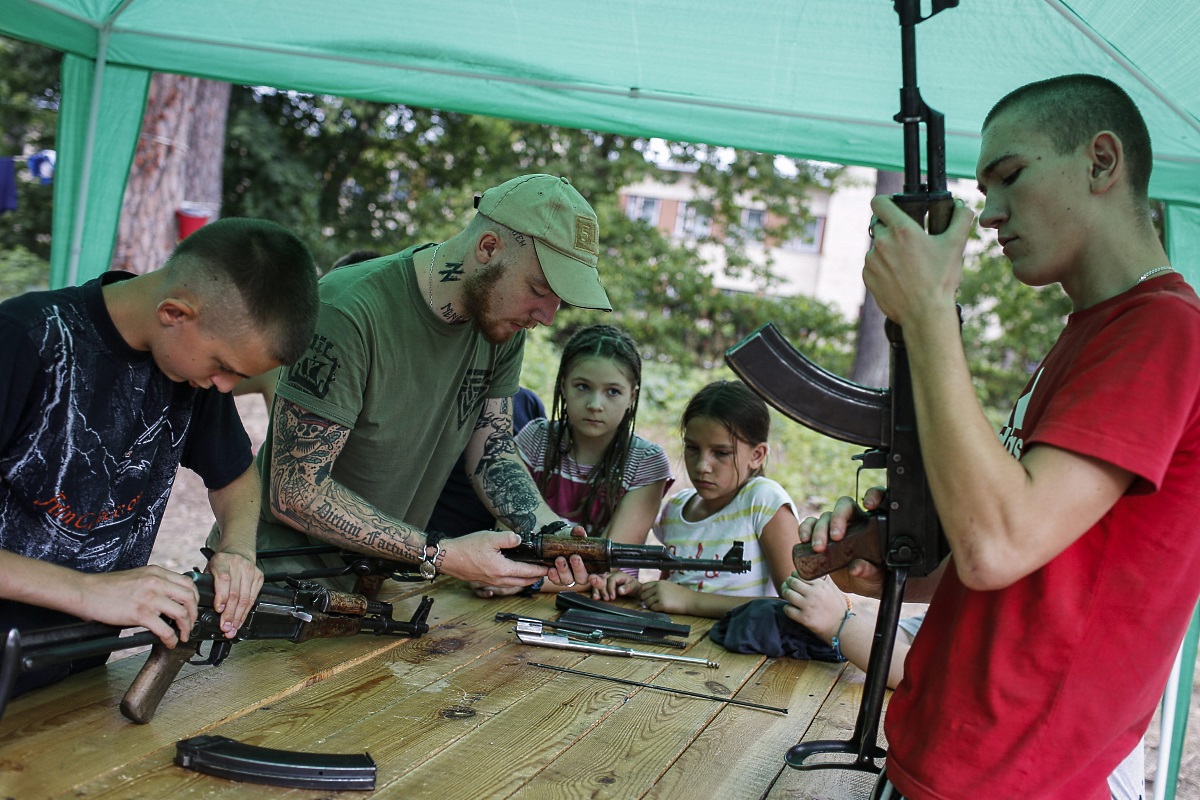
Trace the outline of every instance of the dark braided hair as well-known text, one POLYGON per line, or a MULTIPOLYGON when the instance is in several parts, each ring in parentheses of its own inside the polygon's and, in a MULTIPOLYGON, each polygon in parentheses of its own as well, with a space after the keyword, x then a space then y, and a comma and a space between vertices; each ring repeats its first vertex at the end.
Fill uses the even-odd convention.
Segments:
POLYGON ((634 439, 634 431, 642 369, 641 358, 635 343, 628 333, 612 325, 594 324, 579 328, 571 336, 564 347, 555 384, 544 465, 538 488, 545 494, 552 478, 561 465, 563 454, 571 449, 572 437, 563 389, 568 374, 580 359, 594 357, 610 359, 625 375, 633 390, 630 406, 620 423, 601 461, 593 466, 589 476, 588 490, 581 507, 568 515, 580 520, 591 535, 600 535, 611 520, 616 506, 623 495, 622 486, 626 461, 634 439), (598 497, 603 500, 596 520, 590 518, 598 497))

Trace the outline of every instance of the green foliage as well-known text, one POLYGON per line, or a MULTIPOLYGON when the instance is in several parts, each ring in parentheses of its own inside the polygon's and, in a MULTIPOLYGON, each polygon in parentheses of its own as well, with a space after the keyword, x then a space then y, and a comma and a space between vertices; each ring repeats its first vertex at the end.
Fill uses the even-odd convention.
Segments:
POLYGON ((28 291, 47 288, 49 280, 49 263, 24 247, 18 245, 13 247, 0 249, 0 301, 22 294, 28 291))
POLYGON ((1017 399, 1029 377, 1055 341, 1071 309, 1070 300, 1058 285, 1036 288, 1025 285, 1013 278, 1008 260, 992 251, 985 252, 977 259, 968 259, 959 292, 959 301, 963 308, 963 332, 965 347, 978 394, 984 407, 993 415, 1006 413, 1017 399))
POLYGON ((774 322, 788 339, 808 355, 835 370, 847 370, 851 361, 854 326, 831 307, 809 297, 782 298, 727 292, 718 289, 694 248, 667 240, 658 230, 615 211, 600 220, 607 248, 601 272, 614 309, 611 315, 574 309, 564 314, 567 319, 556 330, 557 341, 564 342, 579 320, 580 325, 606 318, 628 330, 650 359, 708 368, 722 363, 724 351, 767 322, 774 322))
MULTIPOLYGON (((719 292, 692 246, 664 238, 656 229, 627 219, 618 206, 618 190, 657 170, 645 157, 649 142, 611 134, 362 101, 235 87, 231 104, 224 214, 269 217, 300 231, 321 231, 321 238, 310 242, 319 263, 328 264, 350 249, 369 248, 387 253, 416 242, 447 239, 470 218, 474 194, 517 174, 539 171, 567 175, 598 212, 605 249, 600 270, 616 311, 611 316, 578 309, 564 310, 555 335, 561 344, 576 326, 601 318, 626 327, 652 358, 679 364, 719 364, 724 350, 767 321, 775 321, 797 345, 837 365, 849 365, 852 327, 828 306, 805 298, 786 300, 719 292)), ((710 208, 751 200, 771 208, 773 226, 756 237, 791 238, 807 221, 801 201, 810 186, 828 184, 838 171, 765 155, 673 143, 676 158, 690 161, 711 190, 710 208)), ((742 249, 754 238, 739 230, 723 247, 730 264, 749 264, 742 249)), ((771 283, 769 269, 756 271, 764 291, 771 283)))
MULTIPOLYGON (((21 155, 28 149, 34 152, 54 148, 55 126, 61 91, 59 77, 61 54, 47 48, 10 39, 0 38, 0 156, 21 155)), ((29 180, 27 170, 17 169, 18 209, 0 216, 0 252, 20 247, 44 259, 49 259, 52 207, 52 185, 29 180)))
POLYGON ((517 174, 539 171, 570 175, 578 189, 589 198, 612 196, 627 177, 647 168, 633 142, 623 137, 395 105, 234 86, 230 112, 224 214, 266 216, 301 231, 320 231, 320 239, 310 242, 319 263, 329 264, 349 249, 369 248, 390 252, 415 242, 444 239, 456 231, 471 216, 474 195, 517 174))

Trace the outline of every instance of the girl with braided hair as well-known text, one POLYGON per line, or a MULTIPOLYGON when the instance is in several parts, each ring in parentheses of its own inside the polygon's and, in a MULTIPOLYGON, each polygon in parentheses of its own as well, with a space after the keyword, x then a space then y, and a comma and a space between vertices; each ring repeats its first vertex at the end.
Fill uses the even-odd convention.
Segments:
MULTIPOLYGON (((633 339, 624 331, 612 325, 594 324, 577 329, 565 345, 555 385, 550 419, 532 420, 516 438, 517 447, 549 507, 568 521, 583 526, 590 536, 606 537, 625 544, 644 544, 662 500, 673 479, 669 459, 662 447, 634 434, 641 379, 641 359, 633 339)), ((543 591, 559 591, 565 588, 546 581, 543 591)))

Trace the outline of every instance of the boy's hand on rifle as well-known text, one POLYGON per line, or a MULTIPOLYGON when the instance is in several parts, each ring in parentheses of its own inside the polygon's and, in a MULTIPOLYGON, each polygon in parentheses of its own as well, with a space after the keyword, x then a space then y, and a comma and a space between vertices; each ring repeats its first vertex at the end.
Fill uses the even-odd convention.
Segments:
POLYGON ((233 638, 242 626, 262 587, 264 574, 255 564, 254 558, 231 550, 214 553, 205 570, 213 576, 214 608, 221 616, 221 630, 227 638, 233 638))
MULTIPOLYGON (((819 517, 809 517, 800 522, 799 533, 801 542, 811 542, 815 552, 824 552, 829 541, 841 541, 851 525, 864 519, 868 511, 874 511, 883 505, 885 498, 885 488, 874 487, 865 492, 862 509, 852 499, 844 496, 839 498, 831 512, 825 512, 819 517)), ((845 568, 833 572, 830 576, 840 589, 846 592, 873 597, 878 597, 882 587, 884 572, 881 567, 862 559, 854 559, 845 568)))
POLYGON ((639 595, 642 585, 637 578, 623 571, 613 571, 606 576, 593 574, 590 579, 593 590, 592 595, 593 599, 605 601, 610 601, 625 597, 635 597, 639 595))
POLYGON ((79 573, 79 585, 84 598, 76 614, 82 618, 119 626, 141 626, 153 633, 170 649, 181 641, 186 642, 196 622, 199 594, 191 578, 154 565, 134 569, 108 573, 79 573), (174 629, 167 619, 174 623, 174 629))
POLYGON ((950 311, 956 315, 955 297, 961 278, 964 249, 975 215, 958 200, 949 225, 944 233, 931 236, 887 196, 881 194, 870 202, 877 220, 873 225, 873 246, 865 258, 864 282, 886 316, 902 326, 907 326, 934 313, 950 311))

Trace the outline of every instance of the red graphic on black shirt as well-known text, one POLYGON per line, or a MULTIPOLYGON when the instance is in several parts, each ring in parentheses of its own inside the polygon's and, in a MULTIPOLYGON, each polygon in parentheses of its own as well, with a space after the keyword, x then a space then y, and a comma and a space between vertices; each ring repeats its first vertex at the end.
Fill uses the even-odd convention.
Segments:
POLYGON ((33 502, 35 506, 44 509, 47 516, 62 526, 89 531, 95 527, 115 522, 136 512, 140 504, 141 494, 119 506, 99 512, 73 508, 63 491, 50 498, 33 502))

